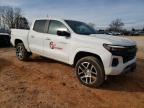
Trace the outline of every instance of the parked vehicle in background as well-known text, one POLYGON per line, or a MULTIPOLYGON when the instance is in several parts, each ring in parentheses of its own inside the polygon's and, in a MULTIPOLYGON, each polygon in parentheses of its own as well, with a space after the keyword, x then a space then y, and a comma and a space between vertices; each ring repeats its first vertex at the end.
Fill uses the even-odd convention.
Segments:
POLYGON ((136 68, 136 53, 137 49, 136 44, 134 41, 121 37, 111 36, 112 35, 99 34, 92 28, 83 22, 70 20, 66 20, 53 18, 47 18, 45 19, 38 19, 33 22, 30 30, 26 30, 14 29, 11 30, 11 40, 12 44, 16 47, 16 55, 19 60, 27 60, 29 56, 30 57, 32 53, 34 53, 53 59, 66 63, 75 67, 76 73, 77 76, 80 82, 85 85, 91 87, 96 87, 100 86, 108 75, 120 75, 118 74, 129 72, 136 68))
POLYGON ((140 35, 143 35, 144 37, 144 31, 142 31, 141 30, 140 35))
POLYGON ((140 31, 124 31, 123 34, 127 36, 139 36, 144 35, 144 31, 138 30, 140 31))
POLYGON ((99 30, 98 29, 97 34, 106 34, 108 33, 104 30, 99 30))
POLYGON ((0 25, 0 47, 10 46, 10 30, 8 26, 6 25, 0 25))
POLYGON ((122 35, 122 33, 120 32, 116 32, 112 31, 114 32, 109 32, 106 34, 110 35, 119 36, 117 35, 122 35))

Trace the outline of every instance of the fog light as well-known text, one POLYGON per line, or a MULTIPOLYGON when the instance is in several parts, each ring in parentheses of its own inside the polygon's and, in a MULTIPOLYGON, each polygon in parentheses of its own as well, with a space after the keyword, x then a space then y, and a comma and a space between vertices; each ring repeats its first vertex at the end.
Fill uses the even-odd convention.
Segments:
POLYGON ((113 58, 112 65, 113 67, 118 65, 119 62, 117 58, 113 58))

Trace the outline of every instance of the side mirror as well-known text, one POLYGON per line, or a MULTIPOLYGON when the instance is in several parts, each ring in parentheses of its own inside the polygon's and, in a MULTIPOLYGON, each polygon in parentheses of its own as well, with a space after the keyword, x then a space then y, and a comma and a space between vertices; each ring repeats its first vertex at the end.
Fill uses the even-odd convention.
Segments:
POLYGON ((57 35, 60 36, 70 37, 71 36, 69 32, 65 31, 57 31, 57 35))

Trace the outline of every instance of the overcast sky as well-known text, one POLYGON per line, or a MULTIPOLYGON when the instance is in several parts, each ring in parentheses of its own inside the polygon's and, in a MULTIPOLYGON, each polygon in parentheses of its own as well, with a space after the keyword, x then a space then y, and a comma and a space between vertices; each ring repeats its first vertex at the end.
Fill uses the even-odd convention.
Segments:
POLYGON ((24 15, 31 21, 36 18, 41 17, 46 17, 47 15, 53 17, 64 18, 69 19, 80 20, 88 22, 91 22, 96 24, 96 27, 107 27, 111 21, 117 18, 118 18, 122 19, 125 24, 126 27, 137 26, 144 26, 144 0, 0 0, 0 5, 7 5, 15 7, 15 6, 18 7, 22 8, 23 12, 24 15))

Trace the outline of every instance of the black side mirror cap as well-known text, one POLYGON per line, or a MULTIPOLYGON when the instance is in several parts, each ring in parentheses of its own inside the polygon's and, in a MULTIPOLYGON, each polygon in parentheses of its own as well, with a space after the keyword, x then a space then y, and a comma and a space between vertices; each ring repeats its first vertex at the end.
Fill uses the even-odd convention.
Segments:
POLYGON ((60 36, 70 37, 71 35, 69 32, 65 31, 57 31, 57 35, 60 36))

